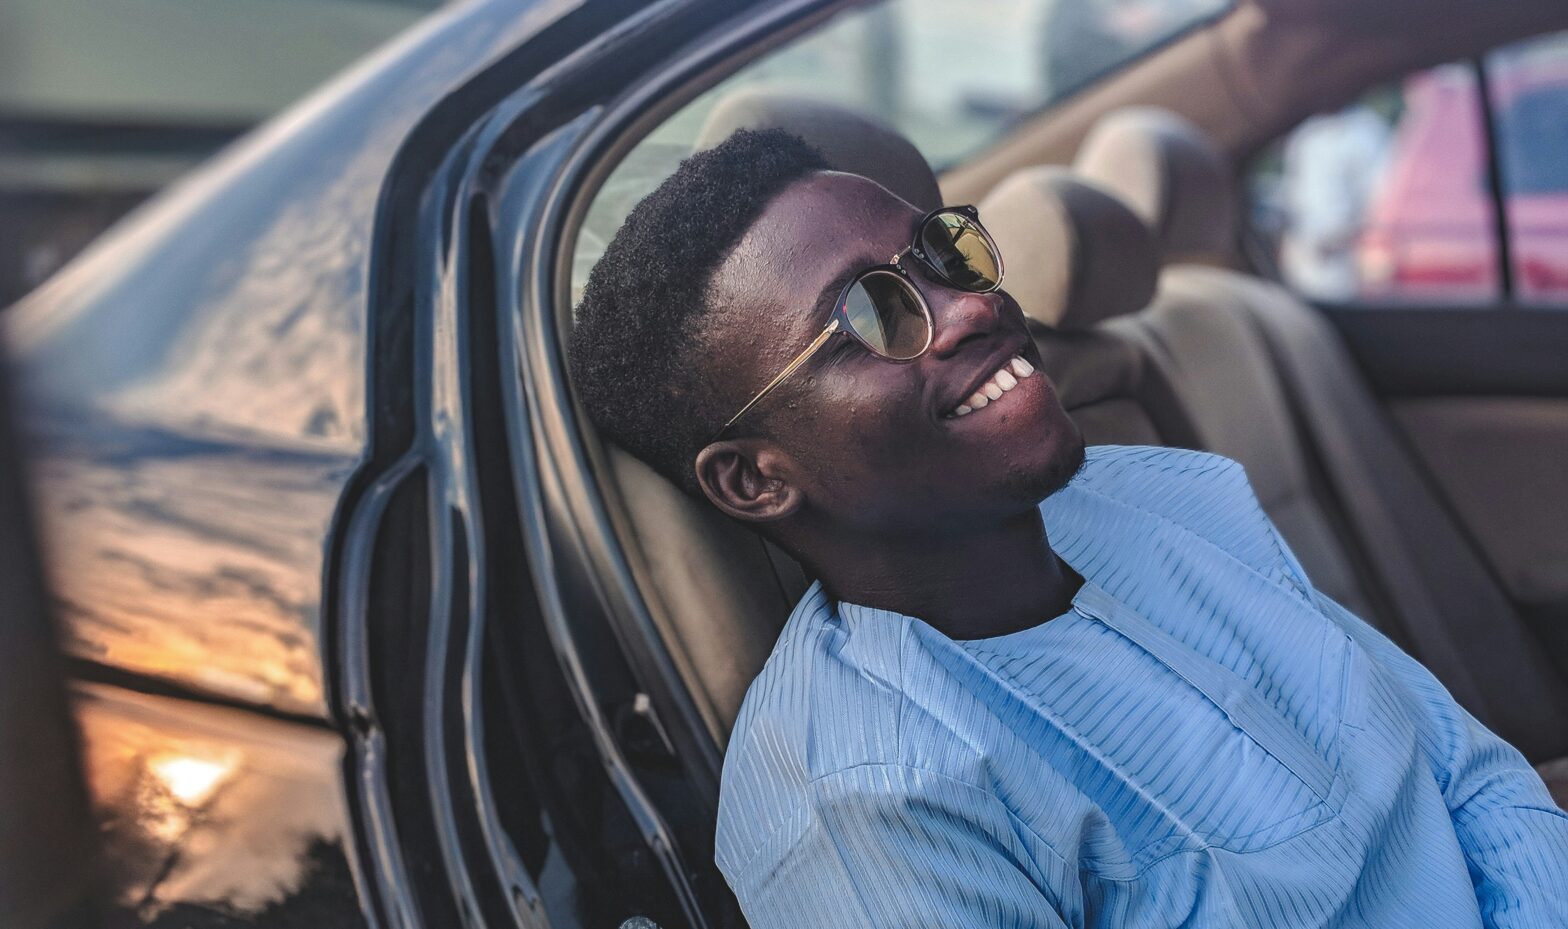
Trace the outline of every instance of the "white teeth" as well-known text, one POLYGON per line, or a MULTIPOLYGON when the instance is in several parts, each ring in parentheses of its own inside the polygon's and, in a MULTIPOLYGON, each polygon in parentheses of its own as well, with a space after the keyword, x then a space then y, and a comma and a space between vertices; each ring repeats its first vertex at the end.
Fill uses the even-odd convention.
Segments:
POLYGON ((1020 356, 1014 356, 991 376, 986 383, 962 404, 955 408, 950 417, 954 418, 966 415, 984 408, 992 402, 998 400, 1004 393, 1017 387, 1020 380, 1033 374, 1035 369, 1020 356))

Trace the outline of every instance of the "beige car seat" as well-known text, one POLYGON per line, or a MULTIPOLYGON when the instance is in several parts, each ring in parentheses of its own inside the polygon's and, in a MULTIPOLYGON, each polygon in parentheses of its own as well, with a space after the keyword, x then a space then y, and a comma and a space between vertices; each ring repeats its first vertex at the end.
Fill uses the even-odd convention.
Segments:
POLYGON ((1379 627, 1426 664, 1467 708, 1537 762, 1568 756, 1568 685, 1441 502, 1356 368, 1338 334, 1323 316, 1278 285, 1222 267, 1235 242, 1234 175, 1222 154, 1195 128, 1164 110, 1134 109, 1108 115, 1086 138, 1074 166, 1081 175, 1125 200, 1156 234, 1166 262, 1152 306, 1123 325, 1167 374, 1204 447, 1241 461, 1269 512, 1318 586, 1379 627))
POLYGON ((1117 331, 1118 321, 1145 308, 1154 296, 1161 264, 1157 244, 1147 227, 1120 201, 1059 167, 1042 166, 1019 170, 998 185, 979 205, 981 218, 998 243, 1006 265, 1005 287, 1024 308, 1047 375, 1089 444, 1157 445, 1199 448, 1196 431, 1161 369, 1150 362, 1138 342, 1117 331))

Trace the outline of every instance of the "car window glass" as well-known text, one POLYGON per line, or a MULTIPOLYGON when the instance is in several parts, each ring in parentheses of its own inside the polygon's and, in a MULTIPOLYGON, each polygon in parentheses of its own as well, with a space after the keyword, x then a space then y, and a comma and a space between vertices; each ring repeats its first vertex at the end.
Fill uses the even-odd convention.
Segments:
POLYGON ((1380 88, 1342 110, 1309 118, 1258 161, 1249 175, 1254 224, 1272 244, 1280 274, 1287 285, 1313 300, 1336 303, 1485 302, 1499 297, 1494 214, 1487 181, 1485 130, 1478 80, 1469 65, 1445 65, 1380 88))
POLYGON ((1508 222, 1513 291, 1518 302, 1568 306, 1568 33, 1558 33, 1511 46, 1488 55, 1485 64, 1495 123, 1497 154, 1508 222))
POLYGON ((1484 60, 1486 107, 1475 63, 1455 63, 1424 71, 1378 89, 1343 110, 1310 118, 1259 158, 1248 174, 1253 226, 1270 247, 1282 280, 1300 294, 1321 302, 1371 306, 1407 303, 1495 304, 1507 298, 1526 305, 1568 306, 1568 32, 1519 42, 1490 53, 1484 60), (1495 153, 1503 203, 1500 218, 1488 163, 1495 153), (1503 275, 1499 230, 1507 229, 1507 275, 1503 275))
POLYGON ((742 86, 763 86, 836 103, 881 118, 912 141, 939 171, 996 141, 1021 117, 1041 109, 1231 6, 1232 0, 889 0, 839 13, 822 26, 749 65, 672 116, 628 154, 612 173, 588 212, 574 258, 573 301, 577 301, 588 272, 633 205, 656 186, 689 153, 708 112, 718 100, 742 86))

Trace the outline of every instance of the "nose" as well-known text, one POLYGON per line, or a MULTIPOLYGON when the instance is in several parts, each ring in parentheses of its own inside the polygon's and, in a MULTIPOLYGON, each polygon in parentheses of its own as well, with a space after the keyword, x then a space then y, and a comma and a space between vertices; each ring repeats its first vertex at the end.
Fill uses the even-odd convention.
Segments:
POLYGON ((1003 301, 1000 293, 995 291, 982 294, 942 287, 928 289, 927 301, 931 308, 933 319, 933 339, 930 352, 940 358, 948 358, 954 355, 966 344, 972 341, 983 341, 999 329, 1003 301))

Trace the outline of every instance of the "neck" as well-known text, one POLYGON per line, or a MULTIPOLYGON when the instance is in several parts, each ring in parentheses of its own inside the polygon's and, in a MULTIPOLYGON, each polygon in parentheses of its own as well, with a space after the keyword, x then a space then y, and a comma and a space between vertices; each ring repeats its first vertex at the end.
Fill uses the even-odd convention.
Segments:
POLYGON ((920 618, 954 640, 998 636, 1040 624, 1066 611, 1083 580, 1052 551, 1040 511, 1031 509, 1017 517, 969 532, 854 539, 841 532, 823 534, 831 543, 812 548, 822 556, 808 559, 829 593, 840 600, 920 618))

